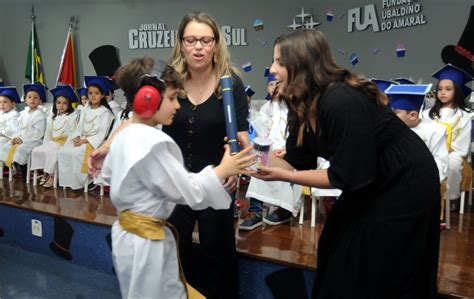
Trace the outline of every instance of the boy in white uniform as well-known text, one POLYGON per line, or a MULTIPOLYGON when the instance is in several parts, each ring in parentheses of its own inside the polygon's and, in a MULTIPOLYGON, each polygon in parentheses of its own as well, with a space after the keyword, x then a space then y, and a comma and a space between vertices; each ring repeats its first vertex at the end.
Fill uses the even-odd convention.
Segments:
POLYGON ((12 136, 19 130, 18 122, 18 118, 19 114, 15 108, 15 104, 21 102, 20 98, 16 89, 16 87, 1 87, 0 90, 0 147, 6 143, 11 140, 12 136))
POLYGON ((200 294, 187 284, 180 270, 174 229, 167 224, 166 220, 176 204, 186 204, 195 209, 204 209, 210 207, 217 209, 228 209, 232 200, 228 194, 224 201, 217 201, 225 191, 220 181, 227 177, 244 171, 246 167, 250 166, 255 155, 248 155, 250 148, 232 157, 227 147, 221 164, 215 167, 209 166, 196 174, 187 172, 183 165, 182 153, 176 143, 166 134, 154 127, 158 124, 170 125, 173 120, 174 115, 180 107, 177 97, 181 83, 178 73, 165 63, 156 63, 151 75, 146 75, 153 65, 154 60, 149 58, 141 58, 121 67, 117 72, 117 81, 126 94, 127 100, 133 107, 134 113, 132 119, 117 130, 102 169, 102 176, 111 186, 111 199, 120 214, 112 229, 113 259, 123 298, 190 298, 200 294), (163 79, 165 83, 160 82, 159 78, 163 79))

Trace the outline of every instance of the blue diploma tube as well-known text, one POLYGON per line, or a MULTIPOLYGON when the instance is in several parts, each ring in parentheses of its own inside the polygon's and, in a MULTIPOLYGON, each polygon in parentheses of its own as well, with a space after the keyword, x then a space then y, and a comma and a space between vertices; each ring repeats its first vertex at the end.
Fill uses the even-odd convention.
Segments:
POLYGON ((234 100, 233 91, 233 82, 231 76, 221 76, 220 82, 222 90, 223 98, 223 105, 226 124, 227 143, 230 145, 231 150, 231 154, 237 154, 240 150, 237 135, 237 125, 236 121, 234 100))

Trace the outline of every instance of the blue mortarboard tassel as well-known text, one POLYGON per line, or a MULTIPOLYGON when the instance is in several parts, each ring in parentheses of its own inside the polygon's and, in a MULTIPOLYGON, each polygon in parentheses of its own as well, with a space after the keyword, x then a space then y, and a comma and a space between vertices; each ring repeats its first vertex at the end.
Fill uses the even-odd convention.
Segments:
POLYGON ((263 30, 264 26, 263 20, 259 19, 256 19, 253 24, 254 29, 257 31, 263 30))
POLYGON ((328 22, 332 22, 333 18, 334 18, 334 14, 332 10, 328 10, 326 14, 326 19, 328 22))
POLYGON ((397 57, 405 57, 406 51, 406 49, 405 44, 401 43, 402 44, 398 44, 396 49, 397 57))
POLYGON ((385 93, 390 96, 391 102, 390 104, 393 109, 411 110, 415 110, 419 111, 423 105, 425 96, 431 88, 431 84, 426 85, 416 84, 409 84, 407 85, 403 84, 398 85, 392 85, 384 91, 385 93))
POLYGON ((255 93, 252 89, 250 85, 247 85, 245 88, 245 92, 249 98, 250 97, 253 96, 255 93))
POLYGON ((247 73, 252 71, 252 66, 251 62, 247 62, 243 64, 242 65, 242 69, 245 70, 243 71, 247 73))
POLYGON ((351 54, 350 57, 350 61, 352 65, 356 65, 359 62, 357 52, 356 54, 355 52, 351 54))

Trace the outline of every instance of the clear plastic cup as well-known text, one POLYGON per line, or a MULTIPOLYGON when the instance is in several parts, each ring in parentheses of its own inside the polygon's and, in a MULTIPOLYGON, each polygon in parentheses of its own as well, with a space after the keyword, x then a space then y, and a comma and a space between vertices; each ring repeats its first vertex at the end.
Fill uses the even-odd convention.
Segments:
POLYGON ((264 137, 255 137, 253 140, 253 151, 256 155, 256 163, 250 167, 253 170, 257 170, 257 167, 261 165, 267 166, 269 162, 270 158, 272 141, 271 140, 264 137))

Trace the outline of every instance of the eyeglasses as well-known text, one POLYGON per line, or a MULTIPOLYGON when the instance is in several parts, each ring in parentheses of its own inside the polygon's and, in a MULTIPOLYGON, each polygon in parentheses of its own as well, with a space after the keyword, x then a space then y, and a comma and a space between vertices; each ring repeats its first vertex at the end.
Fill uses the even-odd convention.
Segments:
POLYGON ((187 37, 183 37, 182 40, 183 41, 185 46, 192 47, 190 46, 195 46, 198 41, 200 42, 203 47, 209 47, 214 43, 215 39, 214 37, 205 37, 197 38, 193 36, 189 36, 187 37))

